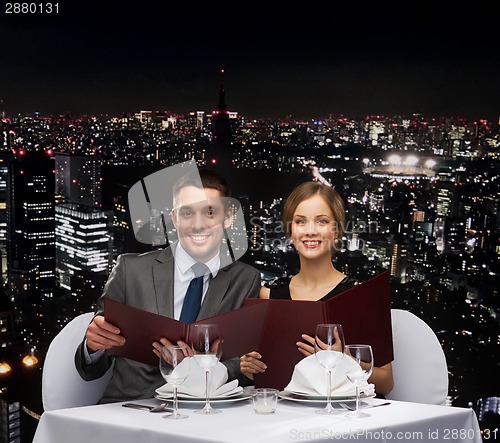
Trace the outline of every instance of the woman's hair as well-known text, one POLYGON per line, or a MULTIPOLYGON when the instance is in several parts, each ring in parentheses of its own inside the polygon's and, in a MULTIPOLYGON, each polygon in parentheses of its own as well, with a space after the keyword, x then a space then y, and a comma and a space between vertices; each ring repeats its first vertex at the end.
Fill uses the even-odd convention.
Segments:
POLYGON ((294 214, 300 203, 316 195, 320 195, 331 209, 336 224, 336 228, 338 233, 337 238, 342 237, 346 222, 346 218, 343 200, 334 188, 319 182, 309 182, 305 182, 295 187, 286 200, 283 212, 283 220, 285 227, 285 231, 288 236, 291 236, 291 228, 294 214))

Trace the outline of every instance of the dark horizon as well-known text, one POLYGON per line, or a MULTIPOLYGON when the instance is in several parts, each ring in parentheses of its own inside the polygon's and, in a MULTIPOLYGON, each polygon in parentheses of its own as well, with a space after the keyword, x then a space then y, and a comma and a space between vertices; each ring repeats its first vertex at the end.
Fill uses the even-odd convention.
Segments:
MULTIPOLYGON (((255 115, 242 112, 229 106, 228 112, 235 112, 246 121, 293 121, 297 122, 318 121, 334 118, 343 118, 359 120, 370 118, 380 118, 389 119, 398 117, 407 118, 418 115, 422 116, 425 121, 434 121, 442 119, 454 119, 469 122, 487 121, 495 125, 500 124, 500 112, 479 113, 463 112, 465 113, 452 112, 448 113, 444 112, 425 112, 421 109, 411 109, 394 112, 388 110, 384 113, 378 112, 361 112, 354 110, 350 112, 340 110, 336 112, 330 111, 318 114, 292 113, 272 113, 265 115, 255 115)), ((106 118, 120 118, 124 116, 131 116, 142 111, 165 113, 174 116, 186 116, 191 112, 202 111, 209 115, 215 110, 217 106, 196 106, 189 108, 185 106, 180 109, 161 107, 151 107, 145 106, 134 108, 130 107, 122 110, 97 112, 87 111, 78 111, 79 107, 69 108, 59 111, 44 111, 42 106, 11 112, 7 111, 7 106, 1 107, 3 103, 0 100, 0 117, 3 111, 5 118, 12 118, 27 116, 36 116, 53 119, 63 118, 78 119, 87 117, 106 118)))
MULTIPOLYGON (((467 103, 459 93, 455 98, 435 104, 430 101, 431 90, 439 88, 439 84, 445 79, 435 79, 433 86, 418 99, 398 92, 404 90, 423 90, 408 83, 425 80, 399 78, 399 84, 385 85, 381 89, 369 79, 351 93, 342 90, 345 82, 325 88, 324 85, 331 69, 318 69, 314 76, 324 76, 322 84, 307 85, 298 92, 292 85, 282 85, 271 89, 266 84, 259 90, 248 89, 248 80, 242 71, 226 71, 224 82, 227 93, 228 110, 237 112, 248 119, 264 119, 283 120, 290 117, 299 120, 322 119, 332 115, 342 115, 350 117, 379 115, 384 116, 407 116, 419 113, 430 118, 453 117, 475 120, 484 119, 497 122, 500 116, 500 110, 495 99, 495 85, 488 94, 492 103, 481 103, 482 94, 475 95, 471 90, 467 94, 467 103), (270 102, 274 105, 266 108, 263 104, 270 102), (392 93, 386 93, 392 87, 392 93)), ((38 113, 44 116, 55 116, 69 114, 73 116, 92 115, 103 115, 118 116, 135 113, 141 110, 166 111, 179 115, 201 110, 210 113, 217 108, 219 81, 218 70, 214 69, 206 79, 197 78, 189 85, 180 83, 175 96, 168 97, 175 86, 163 85, 165 99, 154 97, 158 89, 153 85, 129 85, 136 88, 130 97, 119 90, 128 86, 117 84, 101 84, 82 92, 83 98, 65 94, 70 89, 72 80, 67 80, 67 84, 58 86, 58 91, 49 103, 44 95, 47 91, 29 94, 29 97, 17 97, 14 103, 7 94, 0 98, 0 110, 11 116, 22 114, 38 113)), ((275 72, 272 84, 279 84, 280 72, 275 72)), ((265 76, 264 69, 254 74, 258 76, 265 76)), ((346 71, 337 75, 346 77, 351 74, 346 71)), ((441 90, 442 96, 452 91, 441 90)), ((294 74, 300 78, 300 68, 294 74)), ((492 77, 497 74, 491 72, 492 77)))
POLYGON ((250 118, 284 118, 290 114, 298 119, 321 118, 331 114, 364 115, 400 115, 418 112, 434 116, 459 116, 464 118, 497 120, 500 114, 497 99, 500 94, 500 67, 493 18, 485 9, 464 11, 433 5, 432 10, 416 7, 404 14, 391 5, 381 8, 367 6, 360 10, 343 5, 327 12, 319 5, 291 6, 269 5, 256 8, 224 2, 196 6, 142 3, 140 7, 110 1, 105 3, 76 1, 60 5, 58 14, 2 14, 0 21, 4 66, 0 72, 0 107, 9 114, 40 112, 44 114, 120 114, 143 109, 184 113, 195 110, 213 111, 217 104, 220 70, 224 69, 228 108, 250 118))

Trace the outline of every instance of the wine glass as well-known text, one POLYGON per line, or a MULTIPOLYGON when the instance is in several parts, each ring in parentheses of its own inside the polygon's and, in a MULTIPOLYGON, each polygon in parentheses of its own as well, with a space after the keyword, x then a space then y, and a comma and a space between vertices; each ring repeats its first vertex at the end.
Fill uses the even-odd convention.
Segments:
POLYGON ((346 377, 356 386, 356 410, 345 415, 352 418, 367 417, 371 415, 361 412, 360 411, 359 405, 360 401, 360 385, 369 378, 373 370, 373 355, 372 346, 365 344, 351 344, 345 346, 345 351, 346 357, 352 358, 358 365, 352 365, 346 369, 346 377))
POLYGON ((194 325, 190 340, 194 358, 197 363, 205 372, 205 406, 200 410, 195 411, 195 413, 204 414, 212 414, 219 413, 222 411, 214 409, 210 404, 209 385, 209 377, 211 369, 217 365, 222 353, 222 340, 218 326, 213 324, 203 324, 199 325, 194 325))
POLYGON ((164 418, 173 419, 181 419, 188 418, 188 416, 183 414, 179 414, 178 409, 177 388, 184 382, 188 375, 190 368, 190 362, 191 360, 188 355, 189 353, 187 349, 174 345, 166 345, 162 347, 159 362, 160 371, 163 377, 173 388, 173 413, 163 416, 164 418))
POLYGON ((317 360, 326 370, 327 374, 327 403, 325 408, 316 411, 317 413, 328 414, 337 414, 341 413, 331 405, 331 382, 332 372, 342 360, 344 353, 344 336, 341 324, 318 324, 316 330, 314 349, 317 360))

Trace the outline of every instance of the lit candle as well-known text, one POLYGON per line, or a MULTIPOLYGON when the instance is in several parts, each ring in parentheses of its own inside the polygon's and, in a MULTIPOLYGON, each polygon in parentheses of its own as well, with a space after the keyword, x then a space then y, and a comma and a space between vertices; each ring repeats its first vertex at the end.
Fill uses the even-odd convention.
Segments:
POLYGON ((257 403, 254 408, 256 413, 261 414, 267 414, 272 413, 274 412, 274 408, 273 404, 266 401, 262 402, 264 403, 257 403))

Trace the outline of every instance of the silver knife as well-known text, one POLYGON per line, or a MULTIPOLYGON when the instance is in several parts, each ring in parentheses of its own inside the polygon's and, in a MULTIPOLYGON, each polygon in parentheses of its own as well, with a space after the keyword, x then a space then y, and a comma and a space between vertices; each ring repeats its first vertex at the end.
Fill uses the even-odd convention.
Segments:
POLYGON ((151 406, 142 404, 132 403, 125 403, 121 406, 131 408, 147 410, 151 412, 172 411, 174 410, 171 408, 167 408, 165 403, 159 404, 161 405, 151 406))

